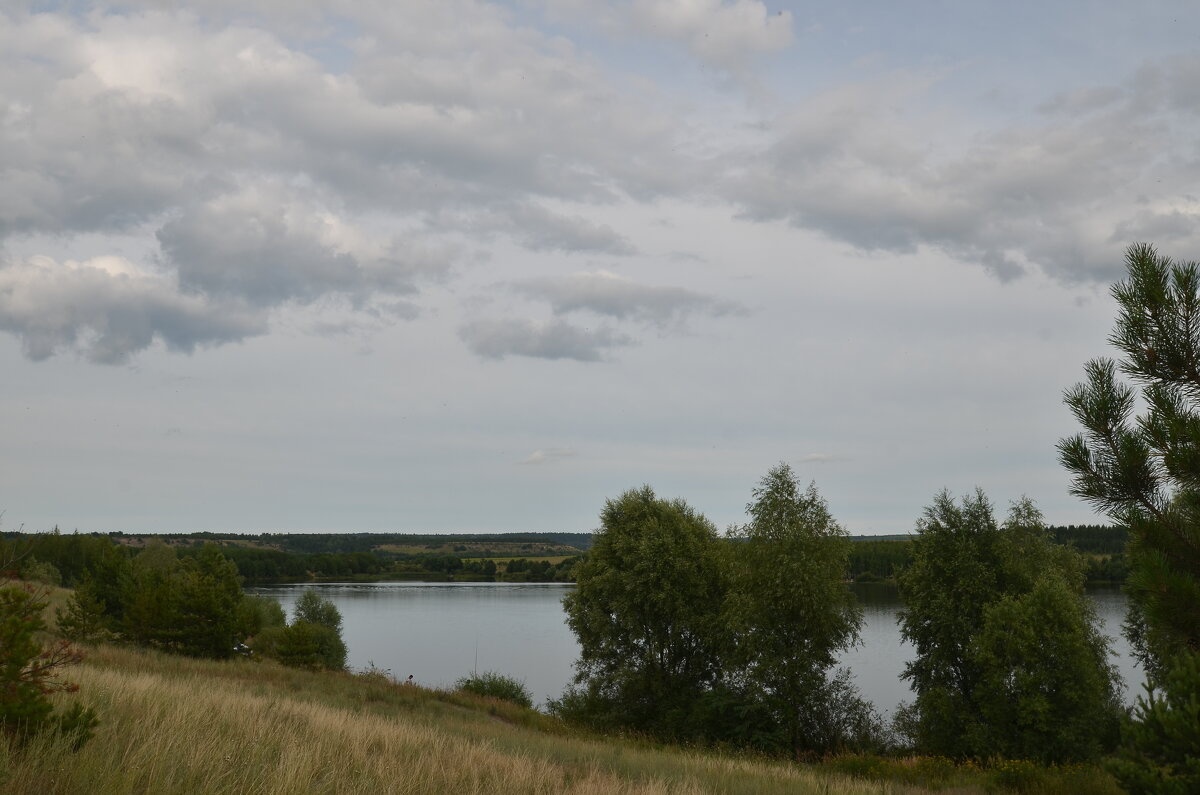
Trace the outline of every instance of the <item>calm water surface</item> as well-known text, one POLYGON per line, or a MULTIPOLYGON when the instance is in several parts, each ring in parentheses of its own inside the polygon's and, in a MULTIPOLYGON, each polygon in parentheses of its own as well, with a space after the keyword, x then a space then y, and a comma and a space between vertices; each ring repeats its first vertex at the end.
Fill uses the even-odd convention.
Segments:
MULTIPOLYGON (((570 680, 579 646, 566 624, 560 598, 574 586, 561 584, 466 583, 405 583, 333 584, 266 587, 251 590, 277 598, 291 617, 293 604, 304 589, 313 588, 336 605, 342 614, 349 666, 358 670, 373 664, 403 679, 411 673, 419 684, 435 687, 448 686, 473 671, 497 671, 524 680, 537 703, 559 695, 570 680)), ((841 662, 852 670, 863 694, 882 712, 889 712, 899 703, 913 696, 899 676, 913 649, 902 642, 895 619, 902 607, 894 585, 859 584, 852 586, 864 608, 863 644, 842 655, 841 662)), ((1115 660, 1127 685, 1126 700, 1131 702, 1140 691, 1143 674, 1131 661, 1127 642, 1119 635, 1127 600, 1117 588, 1089 592, 1108 635, 1114 637, 1115 660)))

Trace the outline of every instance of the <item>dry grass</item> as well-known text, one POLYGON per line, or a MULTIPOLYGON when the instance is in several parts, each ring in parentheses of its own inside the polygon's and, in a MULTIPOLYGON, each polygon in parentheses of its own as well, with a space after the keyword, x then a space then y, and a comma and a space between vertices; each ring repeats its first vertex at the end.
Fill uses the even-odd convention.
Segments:
POLYGON ((103 722, 92 740, 76 753, 60 740, 45 737, 18 751, 0 745, 0 791, 50 793, 579 793, 818 792, 842 795, 917 791, 885 783, 862 782, 810 768, 592 738, 569 731, 552 719, 461 694, 450 695, 392 683, 381 677, 306 673, 268 663, 199 661, 101 646, 69 677, 82 687, 76 698, 96 708, 103 722))

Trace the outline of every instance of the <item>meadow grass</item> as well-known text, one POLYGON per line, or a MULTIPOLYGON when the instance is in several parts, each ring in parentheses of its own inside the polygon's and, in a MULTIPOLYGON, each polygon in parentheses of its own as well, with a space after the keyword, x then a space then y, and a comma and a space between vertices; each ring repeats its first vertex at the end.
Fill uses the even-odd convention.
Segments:
POLYGON ((95 708, 102 722, 92 740, 77 752, 54 735, 44 735, 19 748, 0 743, 0 791, 54 793, 699 793, 904 793, 921 791, 896 783, 862 781, 831 771, 773 761, 718 755, 582 734, 547 716, 506 702, 397 684, 378 672, 364 676, 305 672, 268 662, 196 660, 112 646, 88 648, 88 660, 68 673, 81 692, 58 697, 63 704, 75 699, 95 708))

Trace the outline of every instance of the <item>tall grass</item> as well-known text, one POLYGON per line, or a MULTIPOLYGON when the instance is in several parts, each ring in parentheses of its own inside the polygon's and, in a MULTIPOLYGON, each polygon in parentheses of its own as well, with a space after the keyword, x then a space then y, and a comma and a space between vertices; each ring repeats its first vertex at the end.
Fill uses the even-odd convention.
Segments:
POLYGON ((54 736, 41 737, 19 750, 0 745, 0 791, 51 793, 541 793, 751 793, 818 792, 843 795, 918 791, 885 782, 866 782, 781 763, 711 755, 575 734, 553 719, 497 701, 394 684, 385 677, 311 673, 243 660, 213 662, 100 646, 69 677, 82 688, 73 698, 95 707, 103 721, 93 740, 76 753, 54 736))

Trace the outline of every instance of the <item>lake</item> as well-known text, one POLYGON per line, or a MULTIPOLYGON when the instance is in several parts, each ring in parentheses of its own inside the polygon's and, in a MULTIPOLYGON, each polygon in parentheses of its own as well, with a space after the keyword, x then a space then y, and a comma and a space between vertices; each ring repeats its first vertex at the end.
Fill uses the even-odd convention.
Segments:
MULTIPOLYGON (((247 591, 277 598, 290 617, 294 602, 305 589, 313 588, 336 605, 343 616, 343 636, 348 648, 348 665, 357 670, 372 665, 389 671, 399 680, 413 674, 416 683, 431 687, 447 687, 474 670, 499 672, 523 680, 538 704, 561 693, 571 679, 578 646, 566 623, 560 599, 574 585, 562 584, 385 582, 258 587, 247 591)), ((905 663, 912 658, 912 646, 902 643, 896 619, 902 606, 894 586, 883 584, 856 584, 851 586, 865 609, 861 645, 843 654, 840 661, 853 671, 860 690, 881 712, 890 713, 896 704, 913 696, 899 676, 905 663)), ((1130 658, 1128 642, 1119 634, 1126 607, 1126 596, 1115 588, 1088 591, 1107 633, 1114 638, 1115 661, 1127 685, 1126 701, 1133 702, 1145 677, 1130 658)))

